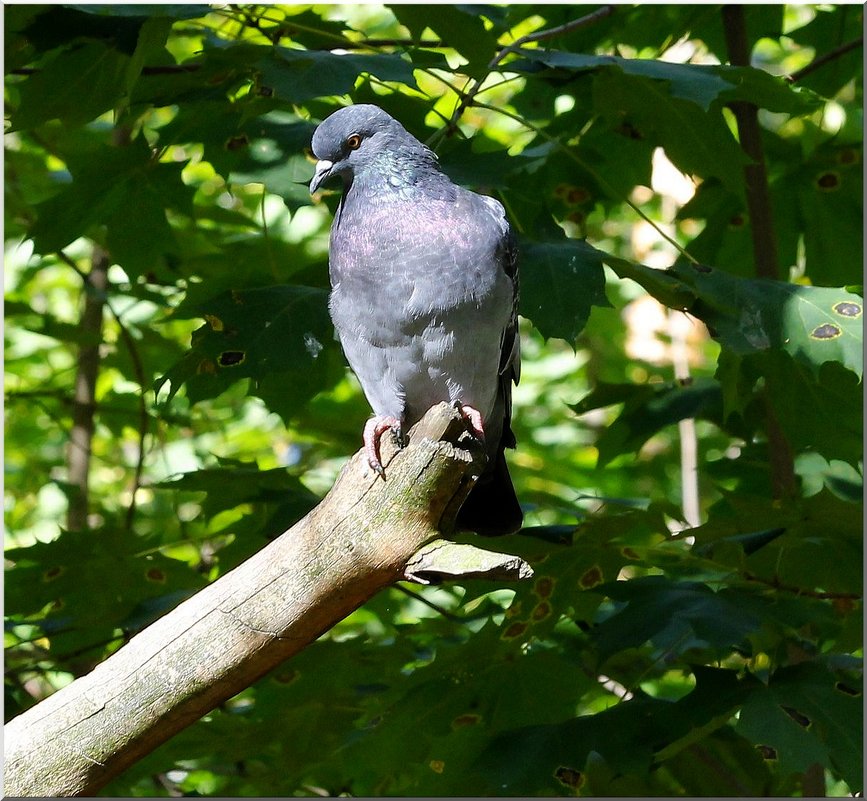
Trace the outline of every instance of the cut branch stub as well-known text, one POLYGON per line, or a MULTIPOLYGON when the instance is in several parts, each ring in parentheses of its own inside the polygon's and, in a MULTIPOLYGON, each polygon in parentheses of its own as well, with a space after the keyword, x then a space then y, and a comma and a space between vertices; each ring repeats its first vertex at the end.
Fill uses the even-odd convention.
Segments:
POLYGON ((435 540, 422 547, 408 562, 405 574, 406 579, 422 584, 438 583, 444 580, 467 579, 481 579, 505 581, 523 580, 533 577, 533 570, 527 562, 516 556, 484 550, 471 545, 454 543, 446 540, 435 540))

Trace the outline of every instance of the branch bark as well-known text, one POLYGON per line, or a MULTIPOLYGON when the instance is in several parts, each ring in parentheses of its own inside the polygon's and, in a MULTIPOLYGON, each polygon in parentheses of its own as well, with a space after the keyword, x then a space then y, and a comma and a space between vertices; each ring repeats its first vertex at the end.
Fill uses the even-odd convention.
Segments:
POLYGON ((528 565, 512 558, 443 546, 423 547, 452 526, 455 513, 481 470, 485 457, 455 409, 440 403, 410 431, 408 446, 399 452, 391 442, 383 445, 386 481, 366 470, 363 451, 351 459, 326 497, 305 518, 244 563, 147 628, 91 672, 11 721, 5 729, 5 795, 51 797, 95 794, 107 782, 169 738, 309 644, 384 587, 417 574, 422 581, 448 577, 523 578, 533 574, 528 565))

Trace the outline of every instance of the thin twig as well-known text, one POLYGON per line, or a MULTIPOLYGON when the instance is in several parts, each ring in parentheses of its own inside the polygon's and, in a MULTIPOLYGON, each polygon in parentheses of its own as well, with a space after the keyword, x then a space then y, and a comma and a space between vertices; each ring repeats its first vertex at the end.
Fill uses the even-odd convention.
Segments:
POLYGON ((519 49, 524 45, 533 42, 540 42, 566 34, 594 23, 612 14, 616 7, 612 5, 606 5, 578 19, 560 25, 523 36, 498 51, 487 66, 486 74, 483 78, 475 80, 472 87, 460 95, 460 99, 453 113, 447 126, 443 129, 443 135, 448 136, 454 132, 458 120, 464 112, 473 102, 487 76, 497 68, 508 55, 519 49))
POLYGON ((398 590, 413 599, 425 605, 439 613, 443 617, 457 623, 465 624, 466 620, 459 616, 430 601, 423 596, 411 590, 400 584, 395 584, 393 588, 398 590))
POLYGON ((863 45, 863 36, 842 45, 827 53, 822 56, 816 58, 804 67, 788 76, 786 76, 786 80, 790 83, 796 83, 808 75, 830 62, 863 45))
MULTIPOLYGON (((57 412, 48 405, 42 397, 53 397, 47 393, 41 397, 34 394, 30 399, 35 406, 39 407, 58 428, 63 433, 68 440, 71 435, 71 429, 57 412)), ((63 398, 55 396, 56 400, 68 405, 72 404, 72 398, 63 398)), ((7 394, 7 398, 11 400, 15 400, 14 395, 7 394)))
MULTIPOLYGON (((627 197, 616 191, 611 186, 598 172, 585 162, 571 149, 566 146, 556 137, 550 135, 543 129, 529 121, 500 107, 474 101, 475 107, 484 109, 500 114, 514 120, 556 146, 568 157, 574 161, 592 176, 602 188, 613 196, 618 197, 642 219, 646 222, 664 239, 671 244, 685 259, 694 264, 698 264, 697 260, 682 246, 667 234, 635 204, 627 197)), ((463 93, 446 80, 430 70, 424 69, 427 74, 439 81, 461 98, 463 93)), ((519 221, 512 216, 512 222, 520 229, 519 221)), ((433 137, 427 141, 430 146, 433 137)))
MULTIPOLYGON (((196 72, 201 68, 202 64, 178 64, 174 65, 146 66, 141 69, 141 75, 148 76, 161 75, 196 72)), ((27 76, 37 74, 41 71, 39 68, 27 67, 13 69, 8 72, 12 75, 27 76)))
POLYGON ((394 38, 392 39, 364 39, 356 41, 350 41, 340 46, 345 49, 357 49, 366 47, 370 48, 389 47, 419 47, 436 49, 449 47, 443 40, 420 40, 416 41, 409 39, 394 38))
POLYGON ((138 398, 138 406, 139 422, 137 434, 138 438, 137 458, 134 470, 130 502, 127 508, 125 518, 125 531, 131 531, 136 509, 137 493, 141 486, 145 455, 145 440, 149 432, 149 417, 145 400, 145 373, 136 342, 114 308, 107 301, 106 305, 115 321, 129 353, 136 379, 140 387, 138 398))
POLYGON ((557 138, 548 134, 545 130, 502 108, 483 103, 476 102, 474 106, 499 113, 521 123, 561 149, 563 153, 591 175, 601 188, 610 193, 615 197, 621 197, 624 203, 646 222, 653 227, 655 231, 678 251, 685 258, 693 264, 698 264, 697 260, 681 245, 666 233, 635 204, 627 197, 618 192, 590 165, 586 162, 572 149, 566 146, 557 138))
POLYGON ((863 596, 858 593, 838 593, 826 591, 813 590, 791 585, 782 584, 776 579, 771 580, 765 579, 748 572, 743 572, 743 579, 752 583, 757 583, 774 589, 780 591, 820 600, 860 600, 863 596))

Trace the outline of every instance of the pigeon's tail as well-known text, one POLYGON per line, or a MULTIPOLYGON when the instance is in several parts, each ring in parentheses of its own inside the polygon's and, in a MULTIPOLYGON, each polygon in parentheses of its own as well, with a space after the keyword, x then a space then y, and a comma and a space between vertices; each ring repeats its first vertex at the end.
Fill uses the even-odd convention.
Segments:
POLYGON ((457 516, 456 528, 472 531, 484 536, 497 536, 515 533, 522 527, 523 515, 509 474, 502 445, 498 450, 494 463, 482 475, 466 499, 457 516))

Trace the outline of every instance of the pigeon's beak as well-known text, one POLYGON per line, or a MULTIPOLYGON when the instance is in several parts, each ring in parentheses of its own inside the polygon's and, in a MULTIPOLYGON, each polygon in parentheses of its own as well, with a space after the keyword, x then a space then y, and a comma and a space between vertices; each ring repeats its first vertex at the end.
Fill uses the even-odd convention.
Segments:
POLYGON ((333 162, 329 160, 324 159, 317 161, 313 178, 312 179, 309 188, 311 194, 315 193, 319 188, 332 174, 333 162))

